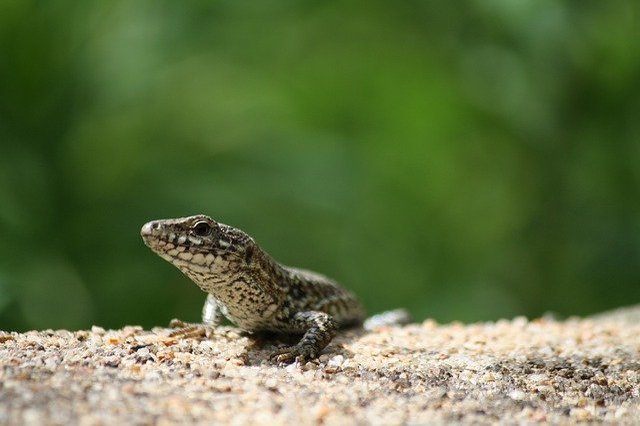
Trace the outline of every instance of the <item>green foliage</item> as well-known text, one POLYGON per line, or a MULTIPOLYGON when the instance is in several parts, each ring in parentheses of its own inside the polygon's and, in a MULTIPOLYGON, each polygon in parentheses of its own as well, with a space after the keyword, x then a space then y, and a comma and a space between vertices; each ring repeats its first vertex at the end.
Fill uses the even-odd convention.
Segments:
POLYGON ((251 233, 277 260, 332 275, 363 298, 370 312, 405 305, 419 318, 481 320, 521 314, 536 316, 550 310, 564 315, 581 314, 640 301, 640 57, 637 2, 468 1, 464 2, 327 2, 139 1, 29 2, 6 0, 0 4, 0 329, 12 329, 166 324, 172 316, 196 321, 204 297, 194 285, 144 247, 138 235, 140 226, 149 219, 204 213, 251 233))

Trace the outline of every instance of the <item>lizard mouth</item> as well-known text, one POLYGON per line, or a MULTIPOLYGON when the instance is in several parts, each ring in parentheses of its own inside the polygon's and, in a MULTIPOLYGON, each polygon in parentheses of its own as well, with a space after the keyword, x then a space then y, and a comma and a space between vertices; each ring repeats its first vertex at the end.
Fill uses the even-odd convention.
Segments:
POLYGON ((188 254, 188 247, 178 245, 176 240, 177 238, 175 233, 172 233, 159 223, 155 221, 145 223, 141 229, 140 234, 146 246, 163 258, 173 264, 180 255, 185 256, 188 254))
POLYGON ((145 223, 141 229, 140 234, 145 244, 154 251, 160 254, 163 252, 173 249, 181 245, 177 242, 178 237, 175 232, 172 232, 157 221, 151 221, 146 223, 145 223))

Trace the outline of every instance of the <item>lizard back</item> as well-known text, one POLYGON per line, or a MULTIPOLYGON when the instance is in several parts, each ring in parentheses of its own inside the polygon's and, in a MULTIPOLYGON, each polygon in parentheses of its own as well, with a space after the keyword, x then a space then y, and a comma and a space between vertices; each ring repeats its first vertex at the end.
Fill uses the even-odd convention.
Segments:
POLYGON ((294 309, 301 311, 309 310, 320 311, 329 314, 338 322, 339 326, 348 326, 358 324, 364 320, 365 314, 364 309, 355 295, 344 288, 331 279, 321 274, 305 269, 283 266, 288 275, 290 300, 294 309))

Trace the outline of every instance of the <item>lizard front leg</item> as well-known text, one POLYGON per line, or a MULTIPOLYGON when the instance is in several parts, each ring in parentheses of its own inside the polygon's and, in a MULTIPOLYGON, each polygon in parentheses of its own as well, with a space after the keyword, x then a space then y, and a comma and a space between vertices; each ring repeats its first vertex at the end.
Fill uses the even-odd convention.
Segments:
POLYGON ((294 346, 276 350, 272 355, 272 359, 279 363, 289 363, 295 361, 303 362, 303 361, 316 358, 319 354, 335 336, 337 331, 337 323, 331 316, 326 313, 317 311, 306 311, 297 313, 287 321, 287 326, 293 332, 300 332, 304 334, 300 341, 294 346))
POLYGON ((202 324, 187 323, 177 319, 173 319, 170 323, 170 327, 179 328, 171 333, 170 332, 170 337, 179 337, 183 338, 196 337, 208 337, 213 333, 213 329, 221 323, 222 315, 219 306, 215 298, 210 293, 206 299, 202 312, 202 324))

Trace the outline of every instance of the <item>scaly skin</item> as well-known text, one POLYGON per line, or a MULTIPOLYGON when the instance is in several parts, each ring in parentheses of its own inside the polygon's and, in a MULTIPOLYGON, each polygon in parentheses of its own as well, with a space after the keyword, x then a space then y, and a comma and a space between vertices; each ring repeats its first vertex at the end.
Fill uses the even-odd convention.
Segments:
POLYGON ((361 323, 364 318, 364 311, 355 296, 327 277, 313 272, 280 265, 258 246, 253 239, 241 230, 219 223, 207 216, 197 215, 183 218, 150 221, 142 227, 141 234, 145 244, 160 256, 178 268, 208 294, 203 310, 203 325, 208 326, 217 326, 223 315, 240 328, 249 331, 270 331, 279 333, 303 335, 301 339, 295 346, 276 351, 273 356, 277 362, 301 361, 316 358, 336 334, 338 328, 361 323))

